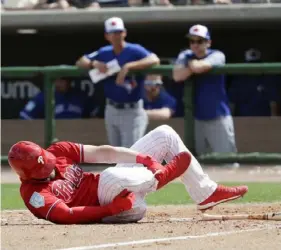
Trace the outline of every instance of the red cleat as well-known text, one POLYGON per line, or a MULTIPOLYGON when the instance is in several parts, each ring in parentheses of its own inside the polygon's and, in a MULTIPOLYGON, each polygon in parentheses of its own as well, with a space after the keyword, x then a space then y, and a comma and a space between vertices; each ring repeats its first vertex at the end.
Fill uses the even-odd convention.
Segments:
POLYGON ((155 174, 155 178, 159 181, 158 182, 157 190, 161 188, 173 180, 179 177, 186 171, 190 164, 191 160, 191 155, 187 152, 182 152, 175 156, 167 165, 163 166, 159 164, 156 170, 155 166, 156 168, 155 164, 153 169, 147 168, 149 169, 155 174))
POLYGON ((241 197, 248 191, 248 187, 246 186, 229 187, 221 185, 218 185, 218 186, 214 193, 208 198, 197 206, 199 210, 205 210, 210 209, 219 204, 222 203, 237 199, 241 197))

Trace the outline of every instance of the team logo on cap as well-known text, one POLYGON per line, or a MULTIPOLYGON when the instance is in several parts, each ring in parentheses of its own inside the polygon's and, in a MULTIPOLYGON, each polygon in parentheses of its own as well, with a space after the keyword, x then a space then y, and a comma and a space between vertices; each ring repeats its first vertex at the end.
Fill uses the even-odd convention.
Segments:
POLYGON ((112 26, 115 26, 116 24, 115 20, 114 22, 113 20, 111 23, 112 26))

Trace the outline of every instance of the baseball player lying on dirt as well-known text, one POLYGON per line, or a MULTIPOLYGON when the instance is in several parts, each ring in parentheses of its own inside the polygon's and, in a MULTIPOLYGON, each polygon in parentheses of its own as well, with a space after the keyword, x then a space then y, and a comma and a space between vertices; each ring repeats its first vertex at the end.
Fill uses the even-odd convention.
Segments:
POLYGON ((84 145, 68 142, 59 142, 52 145, 46 150, 34 143, 27 141, 21 141, 12 146, 8 155, 9 164, 19 176, 21 181, 20 193, 27 207, 36 217, 60 224, 78 224, 100 222, 119 223, 140 221, 145 215, 146 211, 145 194, 158 190, 174 179, 180 177, 187 191, 200 210, 210 209, 220 203, 236 199, 244 195, 248 190, 247 186, 231 187, 222 186, 211 180, 203 171, 199 163, 186 147, 176 132, 170 126, 162 125, 151 131, 138 141, 129 149, 121 147, 84 145), (109 167, 99 174, 86 173, 79 167, 79 163, 119 163, 114 167, 109 167), (168 163, 164 166, 160 164, 164 160, 168 163))

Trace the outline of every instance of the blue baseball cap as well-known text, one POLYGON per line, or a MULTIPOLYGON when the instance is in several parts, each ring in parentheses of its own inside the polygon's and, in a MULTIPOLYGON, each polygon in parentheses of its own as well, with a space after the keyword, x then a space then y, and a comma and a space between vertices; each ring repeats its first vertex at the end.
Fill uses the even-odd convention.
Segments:
POLYGON ((210 40, 211 39, 209 31, 207 27, 199 24, 197 24, 193 26, 189 29, 189 33, 187 35, 188 39, 189 38, 192 36, 197 36, 203 38, 207 40, 210 40))

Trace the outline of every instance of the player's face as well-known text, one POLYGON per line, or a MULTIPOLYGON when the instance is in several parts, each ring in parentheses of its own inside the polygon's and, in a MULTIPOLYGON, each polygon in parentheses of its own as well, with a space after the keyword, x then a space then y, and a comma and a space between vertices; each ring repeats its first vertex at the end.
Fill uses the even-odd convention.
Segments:
POLYGON ((189 39, 190 49, 196 54, 201 54, 207 50, 210 45, 210 41, 207 40, 197 36, 191 36, 189 39))
POLYGON ((145 85, 145 87, 146 93, 148 97, 154 97, 158 95, 160 91, 160 86, 156 85, 145 85))
POLYGON ((118 32, 114 32, 105 34, 105 36, 106 40, 114 46, 115 45, 121 44, 124 40, 126 36, 126 32, 125 31, 122 31, 118 32))

